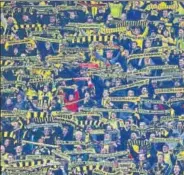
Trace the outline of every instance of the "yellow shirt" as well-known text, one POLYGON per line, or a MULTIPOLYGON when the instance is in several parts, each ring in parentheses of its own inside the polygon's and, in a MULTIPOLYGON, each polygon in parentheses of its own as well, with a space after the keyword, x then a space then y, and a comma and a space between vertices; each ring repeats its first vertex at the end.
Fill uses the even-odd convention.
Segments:
POLYGON ((162 39, 162 46, 166 47, 170 44, 175 44, 175 42, 171 37, 167 37, 167 38, 163 36, 162 39))
POLYGON ((134 38, 131 40, 136 42, 138 46, 142 48, 143 44, 144 36, 145 38, 148 34, 148 30, 149 31, 148 27, 146 27, 144 32, 143 33, 143 34, 138 35, 137 39, 136 36, 132 34, 132 32, 131 31, 127 31, 126 34, 127 35, 131 37, 135 37, 135 40, 134 38))
POLYGON ((121 18, 123 6, 121 3, 116 4, 114 3, 109 3, 110 11, 111 16, 114 18, 121 18))
POLYGON ((177 11, 180 15, 184 15, 184 9, 180 3, 178 5, 177 11))
POLYGON ((31 99, 34 97, 32 96, 37 96, 37 92, 34 90, 30 88, 27 90, 26 96, 27 94, 28 99, 32 100, 31 99))

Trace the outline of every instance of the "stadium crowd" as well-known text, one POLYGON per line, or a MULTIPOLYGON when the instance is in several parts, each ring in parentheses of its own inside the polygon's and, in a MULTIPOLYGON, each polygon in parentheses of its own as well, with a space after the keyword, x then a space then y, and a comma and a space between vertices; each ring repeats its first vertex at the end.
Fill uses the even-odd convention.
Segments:
POLYGON ((44 175, 98 175, 102 174, 113 175, 137 175, 141 174, 154 175, 183 175, 184 169, 184 43, 184 2, 174 1, 113 1, 43 1, 39 2, 21 1, 1 2, 1 25, 0 29, 1 39, 1 170, 3 175, 37 174, 44 175))

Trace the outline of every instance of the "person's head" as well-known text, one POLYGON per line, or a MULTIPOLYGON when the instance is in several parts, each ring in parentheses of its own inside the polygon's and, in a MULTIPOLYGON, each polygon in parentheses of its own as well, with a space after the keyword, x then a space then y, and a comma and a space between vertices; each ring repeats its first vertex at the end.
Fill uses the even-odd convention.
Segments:
POLYGON ((139 156, 139 161, 145 161, 145 155, 142 153, 140 153, 139 156))
POLYGON ((11 124, 15 130, 18 129, 19 129, 19 124, 16 120, 15 122, 12 122, 11 124))
POLYGON ((77 141, 81 141, 82 139, 82 137, 83 135, 81 131, 76 131, 75 136, 75 137, 77 141))
POLYGON ((144 62, 145 66, 151 65, 151 58, 147 57, 145 57, 144 62))
POLYGON ((182 128, 183 126, 182 122, 178 122, 177 125, 178 128, 182 128))
POLYGON ((137 135, 134 131, 131 135, 131 139, 134 140, 138 139, 137 138, 137 135))
POLYGON ((65 136, 68 132, 68 127, 64 127, 63 129, 63 133, 65 136))
POLYGON ((135 95, 133 90, 128 90, 128 97, 134 97, 134 95, 135 95))
POLYGON ((106 51, 106 53, 107 59, 111 59, 113 56, 113 51, 111 50, 110 50, 106 51))
POLYGON ((107 132, 104 136, 104 140, 110 140, 111 138, 110 134, 107 134, 107 132))
POLYGON ((105 13, 105 8, 103 7, 99 7, 98 10, 99 13, 105 13))
POLYGON ((87 121, 88 120, 92 120, 93 119, 91 115, 90 114, 86 116, 87 121))
POLYGON ((111 83, 109 80, 106 80, 105 83, 106 87, 110 87, 111 83))
POLYGON ((159 116, 155 115, 153 117, 153 122, 157 122, 158 121, 158 117, 159 116))
POLYGON ((180 166, 177 164, 174 166, 174 173, 179 173, 181 170, 180 166))
POLYGON ((26 46, 27 51, 32 51, 33 49, 33 47, 31 43, 27 43, 26 46))
POLYGON ((112 129, 111 125, 107 125, 107 131, 111 131, 112 129))
POLYGON ((148 94, 148 91, 146 87, 142 87, 141 92, 143 95, 146 94, 148 94))
POLYGON ((93 21, 93 20, 92 16, 88 16, 87 21, 88 23, 92 23, 93 21))
POLYGON ((125 49, 124 52, 124 56, 127 57, 129 56, 129 50, 125 49))
POLYGON ((132 42, 132 49, 136 49, 137 47, 137 43, 136 42, 132 42))
POLYGON ((4 145, 1 145, 0 149, 0 153, 3 154, 5 153, 5 149, 4 145))
POLYGON ((75 19, 76 15, 75 12, 69 12, 70 19, 75 19))
POLYGON ((8 17, 7 21, 8 25, 10 25, 14 23, 14 21, 13 17, 8 17))
POLYGON ((109 93, 108 90, 105 89, 103 93, 103 97, 109 97, 109 93))
POLYGON ((45 93, 49 91, 49 89, 47 85, 45 85, 43 89, 43 93, 44 91, 45 93))
POLYGON ((173 127, 173 122, 168 122, 167 124, 167 128, 170 129, 174 128, 173 127))
POLYGON ((168 38, 169 34, 168 30, 164 30, 163 34, 166 38, 167 36, 168 38))
POLYGON ((179 66, 180 68, 184 68, 184 59, 179 59, 179 66))
POLYGON ((108 21, 112 21, 113 19, 114 18, 110 15, 108 15, 107 20, 108 21))
POLYGON ((15 160, 14 159, 14 158, 13 154, 9 154, 7 159, 9 164, 10 163, 15 160))
POLYGON ((22 146, 18 146, 15 148, 16 154, 18 154, 22 153, 23 149, 22 146))
POLYGON ((18 94, 17 97, 17 102, 22 102, 23 98, 22 99, 22 95, 18 94))
POLYGON ((156 32, 155 31, 151 31, 150 37, 151 36, 152 37, 156 37, 156 32))
POLYGON ((51 23, 55 23, 56 21, 56 17, 54 16, 50 16, 49 21, 51 23))
POLYGON ((178 34, 181 38, 184 34, 184 31, 181 27, 178 31, 178 34))
POLYGON ((162 148, 163 153, 167 153, 169 151, 169 147, 166 143, 162 148))
POLYGON ((85 92, 85 98, 90 98, 90 93, 89 92, 85 92))
POLYGON ((44 128, 44 134, 45 136, 49 136, 50 134, 50 129, 48 128, 44 128))
POLYGON ((33 107, 34 105, 35 107, 38 106, 38 98, 37 100, 36 98, 32 100, 33 107))
POLYGON ((156 104, 153 105, 153 110, 158 110, 158 105, 156 104))
POLYGON ((125 121, 125 126, 126 128, 130 126, 130 122, 129 121, 125 121))
POLYGON ((135 34, 138 35, 141 33, 140 28, 138 27, 136 27, 134 31, 135 34))
POLYGON ((116 113, 111 113, 111 118, 114 119, 116 118, 116 113))
POLYGON ((145 42, 145 46, 146 48, 150 48, 151 46, 151 40, 147 39, 145 42))
POLYGON ((48 170, 47 174, 45 175, 54 175, 54 172, 52 170, 48 170))
POLYGON ((57 104, 57 100, 55 99, 56 98, 52 99, 51 105, 54 106, 57 104))
POLYGON ((13 51, 14 55, 17 55, 19 51, 17 47, 15 47, 13 51))
POLYGON ((179 98, 183 96, 183 93, 181 92, 177 92, 176 95, 177 98, 179 98))
POLYGON ((163 10, 163 17, 166 18, 167 18, 169 14, 167 10, 163 10))
POLYGON ((87 132, 90 133, 92 132, 92 130, 91 126, 88 126, 86 129, 87 132))
POLYGON ((140 122, 140 129, 144 129, 146 126, 145 122, 140 122))
POLYGON ((121 21, 126 21, 127 17, 126 13, 122 13, 121 17, 121 21))
POLYGON ((116 79, 115 84, 116 88, 117 87, 121 85, 121 79, 116 79))
POLYGON ((50 42, 46 42, 45 45, 45 47, 48 51, 51 47, 51 43, 50 42))
POLYGON ((38 143, 44 143, 44 139, 43 138, 39 138, 38 141, 38 143))
POLYGON ((11 98, 7 98, 6 101, 7 106, 8 105, 12 105, 13 103, 11 98))
POLYGON ((10 146, 10 139, 5 139, 4 144, 5 148, 6 147, 10 146))
POLYGON ((70 101, 74 100, 74 96, 75 95, 71 94, 69 96, 69 101, 70 101))
POLYGON ((129 109, 129 107, 128 103, 124 103, 123 106, 124 111, 125 110, 129 109))
POLYGON ((151 134, 150 135, 150 139, 153 139, 157 136, 153 133, 151 134))
POLYGON ((157 155, 158 164, 159 163, 163 163, 164 161, 164 155, 160 153, 160 154, 157 155))
POLYGON ((108 153, 108 150, 106 148, 102 148, 101 151, 102 154, 104 154, 108 153))
POLYGON ((134 5, 135 3, 135 7, 139 7, 140 5, 140 1, 135 1, 134 5))
POLYGON ((25 14, 22 16, 23 21, 26 22, 29 20, 29 16, 25 14))
POLYGON ((136 49, 137 47, 137 42, 132 42, 132 49, 136 49))

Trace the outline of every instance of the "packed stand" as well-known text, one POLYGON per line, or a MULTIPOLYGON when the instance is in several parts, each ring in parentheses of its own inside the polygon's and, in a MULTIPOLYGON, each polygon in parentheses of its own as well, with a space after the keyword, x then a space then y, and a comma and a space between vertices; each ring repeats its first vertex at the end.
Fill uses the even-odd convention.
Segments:
POLYGON ((1 165, 2 175, 26 175, 30 174, 51 175, 98 175, 102 174, 113 175, 137 175, 141 174, 154 175, 183 175, 184 169, 184 43, 184 2, 171 1, 163 2, 151 1, 147 2, 139 1, 130 2, 126 1, 98 2, 74 1, 62 2, 58 1, 26 2, 12 1, 10 2, 0 2, 1 8, 1 25, 0 29, 1 37, 1 165))

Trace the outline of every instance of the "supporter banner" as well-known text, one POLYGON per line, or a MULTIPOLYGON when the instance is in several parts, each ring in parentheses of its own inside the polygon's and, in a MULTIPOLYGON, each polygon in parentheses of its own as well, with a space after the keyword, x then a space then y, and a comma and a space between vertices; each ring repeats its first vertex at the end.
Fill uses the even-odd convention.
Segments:
POLYGON ((72 151, 66 151, 64 152, 65 154, 69 155, 78 154, 76 155, 81 154, 94 154, 95 152, 95 150, 93 149, 85 149, 87 150, 78 151, 80 150, 72 151))
POLYGON ((169 103, 172 103, 184 101, 184 98, 182 97, 180 98, 173 98, 169 99, 169 103))
POLYGON ((58 148, 58 146, 54 145, 41 143, 35 142, 24 140, 22 140, 22 144, 30 144, 37 145, 45 147, 56 148, 58 148))
POLYGON ((91 165, 95 166, 95 165, 108 167, 112 167, 113 169, 114 165, 112 162, 108 161, 101 162, 89 161, 76 161, 78 162, 71 163, 69 166, 69 168, 73 168, 79 166, 89 165, 93 166, 91 165))
POLYGON ((121 151, 119 152, 114 153, 100 154, 93 154, 89 155, 89 158, 113 158, 123 156, 127 156, 129 153, 125 151, 121 151))
POLYGON ((99 108, 83 108, 82 110, 86 111, 97 112, 120 112, 124 113, 122 112, 127 113, 135 113, 135 110, 129 110, 117 109, 113 109, 99 108))
POLYGON ((104 24, 99 23, 101 24, 97 23, 84 23, 86 24, 82 23, 69 23, 65 26, 70 27, 85 28, 89 29, 96 28, 100 28, 104 26, 104 24))
POLYGON ((156 143, 165 143, 163 142, 172 143, 181 143, 184 141, 182 139, 178 138, 154 138, 150 140, 151 142, 156 143))
POLYGON ((48 127, 64 127, 60 124, 56 123, 50 123, 40 124, 42 123, 36 124, 32 123, 26 126, 27 129, 37 128, 48 127))
MULTIPOLYGON (((126 26, 141 26, 145 27, 147 24, 147 22, 145 21, 122 21, 124 22, 117 21, 113 21, 110 23, 115 23, 116 27, 117 28, 109 28, 101 27, 99 32, 105 34, 117 33, 121 33, 126 31, 126 26)), ((129 38, 130 38, 130 36, 126 36, 129 38)))
POLYGON ((159 65, 155 66, 148 66, 144 69, 155 70, 160 70, 158 69, 162 70, 166 70, 173 69, 171 70, 177 71, 178 70, 178 66, 172 65, 159 65))
POLYGON ((126 101, 131 102, 139 102, 140 101, 140 97, 110 97, 110 101, 117 102, 122 102, 126 101))
POLYGON ((27 39, 19 40, 12 41, 8 41, 5 43, 5 47, 6 49, 10 46, 17 45, 31 43, 29 44, 34 44, 34 43, 33 39, 25 38, 27 39))
POLYGON ((164 94, 177 93, 183 93, 184 92, 184 88, 164 88, 160 89, 155 89, 155 94, 164 94))
POLYGON ((89 143, 85 142, 73 141, 67 141, 57 140, 57 144, 66 145, 86 145, 89 143))
POLYGON ((43 37, 33 36, 32 39, 38 41, 49 42, 60 43, 64 42, 62 40, 53 38, 45 38, 43 37))
POLYGON ((59 11, 70 11, 83 10, 83 7, 79 6, 70 6, 62 5, 58 5, 57 7, 56 5, 56 10, 59 11))
POLYGON ((26 160, 33 160, 38 159, 51 160, 55 161, 55 156, 51 155, 26 155, 26 160))
POLYGON ((174 10, 178 9, 178 4, 174 3, 172 4, 174 5, 160 4, 149 4, 146 8, 146 10, 152 10, 156 9, 157 10, 174 10))
POLYGON ((141 103, 145 103, 158 104, 165 104, 166 102, 161 101, 163 100, 159 100, 145 99, 141 99, 140 101, 141 103))
POLYGON ((160 122, 163 123, 161 122, 166 122, 178 120, 180 119, 178 117, 164 116, 160 118, 160 122))
POLYGON ((111 88, 110 87, 110 91, 109 89, 110 93, 114 92, 115 91, 122 90, 134 87, 135 87, 139 86, 137 87, 149 84, 149 79, 147 79, 145 80, 137 81, 131 84, 129 84, 122 86, 111 88))
POLYGON ((54 153, 54 155, 64 159, 68 161, 70 161, 70 157, 66 154, 62 152, 59 150, 54 150, 53 148, 52 153, 53 155, 54 153))
POLYGON ((128 62, 129 61, 136 59, 144 58, 149 57, 161 57, 161 58, 165 55, 161 52, 151 52, 151 53, 137 54, 130 55, 128 58, 128 62))
POLYGON ((171 110, 148 110, 142 109, 138 109, 138 113, 143 114, 161 114, 159 115, 170 114, 171 112, 171 110))
POLYGON ((97 42, 106 42, 113 41, 114 36, 112 35, 93 35, 89 36, 83 36, 71 37, 67 37, 68 42, 77 43, 83 43, 87 42, 88 43, 95 42, 99 41, 97 42))

